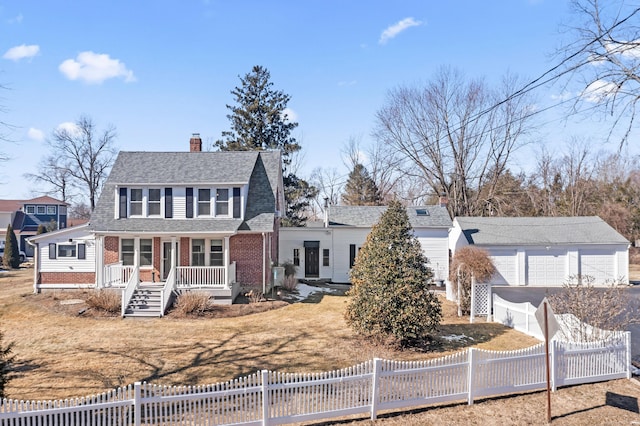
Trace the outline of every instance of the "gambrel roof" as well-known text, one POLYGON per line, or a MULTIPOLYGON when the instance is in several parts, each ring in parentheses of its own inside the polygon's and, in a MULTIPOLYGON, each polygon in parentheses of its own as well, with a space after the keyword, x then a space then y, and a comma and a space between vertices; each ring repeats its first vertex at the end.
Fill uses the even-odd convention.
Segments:
MULTIPOLYGON (((388 206, 337 206, 331 205, 329 208, 329 227, 358 227, 369 228, 374 226, 379 220, 381 216, 386 210, 388 206)), ((429 206, 411 206, 406 208, 410 223, 413 228, 450 228, 453 224, 446 208, 438 205, 431 205, 429 206)))
POLYGON ((279 151, 229 151, 225 152, 120 152, 102 191, 89 223, 89 228, 96 232, 125 232, 188 233, 249 231, 258 232, 273 232, 277 197, 282 197, 282 192, 278 190, 281 179, 281 159, 279 151), (227 218, 168 219, 162 218, 136 218, 116 219, 114 213, 116 187, 131 186, 187 186, 244 185, 249 184, 244 220, 227 218))
POLYGON ((539 245, 584 244, 626 244, 630 243, 625 238, 598 216, 587 216, 585 217, 456 217, 455 219, 469 244, 482 245, 539 245))

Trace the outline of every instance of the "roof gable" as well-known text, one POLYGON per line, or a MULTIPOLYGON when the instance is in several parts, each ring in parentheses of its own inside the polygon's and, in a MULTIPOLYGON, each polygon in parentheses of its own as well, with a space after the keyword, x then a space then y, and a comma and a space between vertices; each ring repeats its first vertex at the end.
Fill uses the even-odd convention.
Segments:
POLYGON ((461 230, 469 244, 480 245, 517 245, 582 244, 628 244, 629 242, 602 219, 596 216, 581 217, 457 217, 453 220, 461 230))

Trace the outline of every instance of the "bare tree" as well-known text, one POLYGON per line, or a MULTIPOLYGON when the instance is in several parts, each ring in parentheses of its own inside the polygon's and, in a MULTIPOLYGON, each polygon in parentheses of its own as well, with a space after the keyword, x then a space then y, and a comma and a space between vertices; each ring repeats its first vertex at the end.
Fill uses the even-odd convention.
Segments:
POLYGON ((406 176, 420 179, 424 187, 423 193, 419 197, 444 193, 449 199, 449 207, 452 215, 476 215, 482 212, 483 206, 479 199, 480 188, 495 188, 501 175, 506 171, 512 153, 525 143, 524 138, 531 115, 529 99, 525 96, 504 96, 517 88, 517 79, 509 77, 505 78, 500 91, 490 90, 482 80, 467 81, 459 71, 444 67, 425 87, 403 87, 390 91, 385 105, 377 112, 377 123, 375 135, 380 142, 390 145, 403 157, 403 169, 406 176))
POLYGON ((317 167, 312 172, 310 178, 310 183, 319 190, 315 199, 314 206, 314 212, 317 208, 318 212, 324 208, 324 200, 327 199, 329 203, 336 205, 339 200, 339 196, 342 191, 343 182, 344 180, 343 176, 339 175, 337 168, 325 168, 317 167))
POLYGON ((591 111, 593 106, 599 107, 608 115, 614 116, 611 131, 621 126, 623 130, 621 147, 629 136, 632 129, 640 96, 640 8, 636 2, 626 2, 622 0, 571 0, 576 22, 568 28, 573 37, 557 52, 563 60, 558 75, 568 88, 573 81, 581 85, 574 106, 575 112, 591 111))
POLYGON ((103 184, 114 161, 116 151, 114 145, 116 134, 114 126, 108 126, 104 131, 99 132, 91 118, 83 115, 75 123, 74 127, 62 127, 53 131, 52 138, 47 141, 53 153, 44 160, 45 168, 37 175, 29 175, 32 179, 50 184, 53 192, 61 194, 63 200, 68 197, 69 186, 76 188, 87 199, 92 212, 103 184))
POLYGON ((38 186, 41 189, 35 192, 39 195, 54 195, 63 202, 71 202, 73 196, 71 192, 73 178, 70 172, 68 165, 62 164, 61 159, 54 155, 50 155, 40 161, 38 170, 44 171, 38 174, 34 173, 25 173, 25 177, 37 183, 46 185, 44 187, 38 186))

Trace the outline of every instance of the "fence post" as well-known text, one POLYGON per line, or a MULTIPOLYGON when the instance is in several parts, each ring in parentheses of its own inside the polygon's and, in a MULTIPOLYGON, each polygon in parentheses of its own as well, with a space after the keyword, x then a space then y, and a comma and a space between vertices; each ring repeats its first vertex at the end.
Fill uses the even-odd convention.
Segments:
POLYGON ((470 317, 470 323, 474 323, 474 319, 476 314, 476 288, 475 290, 476 284, 475 279, 473 273, 471 276, 471 296, 470 317))
POLYGON ((374 358, 374 364, 372 380, 371 399, 371 420, 376 420, 377 416, 378 405, 379 393, 379 378, 381 370, 382 360, 378 358, 374 358))
POLYGON ((551 340, 551 349, 550 353, 551 377, 551 387, 553 392, 557 391, 556 380, 556 353, 557 341, 555 340, 551 340))
POLYGON ((134 385, 134 426, 141 426, 142 409, 141 408, 142 404, 141 403, 141 382, 135 382, 134 385))
POLYGON ((270 403, 268 391, 268 370, 261 370, 261 377, 262 399, 262 414, 263 418, 262 425, 267 426, 269 425, 269 407, 270 403))
POLYGON ((626 370, 627 374, 626 375, 627 379, 631 379, 632 376, 631 371, 631 364, 632 360, 631 353, 631 334, 630 330, 625 332, 625 337, 626 361, 626 370))
POLYGON ((475 372, 474 365, 475 367, 474 354, 474 348, 469 348, 468 351, 468 405, 473 405, 474 376, 475 372))
POLYGON ((488 293, 487 300, 487 317, 486 321, 491 323, 492 319, 493 307, 492 287, 491 283, 487 283, 487 289, 488 287, 487 295, 488 293))

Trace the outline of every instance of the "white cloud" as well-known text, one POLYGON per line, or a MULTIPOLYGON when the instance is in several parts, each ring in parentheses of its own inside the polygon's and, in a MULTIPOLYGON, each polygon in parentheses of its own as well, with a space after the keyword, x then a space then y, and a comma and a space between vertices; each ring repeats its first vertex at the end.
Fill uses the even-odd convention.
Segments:
POLYGON ((287 121, 292 122, 297 122, 298 118, 298 116, 296 112, 290 108, 285 108, 283 111, 283 115, 286 115, 287 117, 287 121))
POLYGON ((70 134, 76 134, 80 132, 80 129, 75 123, 71 122, 63 122, 57 126, 56 131, 64 131, 70 134))
POLYGON ((45 136, 44 132, 38 129, 34 128, 29 128, 27 134, 28 138, 32 140, 40 142, 44 141, 45 137, 45 136))
POLYGON ((395 37, 400 33, 411 27, 423 25, 421 21, 417 21, 412 17, 408 17, 390 26, 383 31, 381 35, 379 40, 379 44, 385 44, 391 39, 395 37))
POLYGON ((624 57, 632 59, 640 59, 640 40, 632 40, 634 41, 615 43, 606 43, 605 47, 608 53, 613 54, 618 54, 624 57))
POLYGON ((80 80, 90 84, 100 84, 107 79, 116 78, 122 78, 127 82, 132 82, 136 80, 132 71, 127 69, 126 65, 117 59, 113 59, 107 54, 98 54, 91 51, 86 51, 78 54, 77 59, 67 59, 59 65, 59 69, 69 80, 80 80))
POLYGON ((572 98, 573 96, 573 94, 572 93, 568 91, 565 91, 559 94, 553 94, 551 95, 551 99, 553 100, 562 101, 560 102, 566 101, 572 98))
POLYGON ((4 59, 10 59, 8 60, 18 61, 25 58, 31 58, 37 55, 40 49, 38 45, 29 45, 21 44, 23 45, 13 47, 8 50, 3 56, 4 59))
POLYGON ((587 86, 587 88, 583 91, 581 95, 587 102, 598 103, 604 101, 604 99, 612 95, 616 92, 618 88, 616 84, 602 80, 596 80, 587 86))

